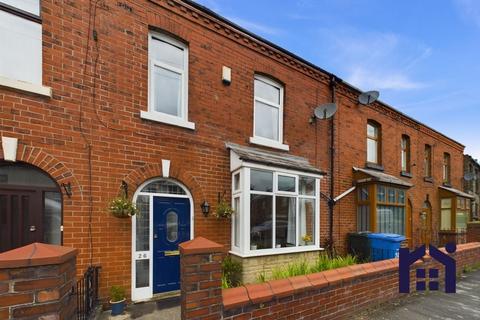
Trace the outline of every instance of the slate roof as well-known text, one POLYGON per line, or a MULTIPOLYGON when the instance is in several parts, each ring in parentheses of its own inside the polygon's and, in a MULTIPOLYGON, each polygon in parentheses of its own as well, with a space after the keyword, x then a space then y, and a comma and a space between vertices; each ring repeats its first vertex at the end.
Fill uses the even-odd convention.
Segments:
POLYGON ((354 172, 360 172, 365 174, 369 176, 371 178, 363 179, 363 181, 356 181, 359 182, 368 182, 372 181, 377 182, 391 184, 395 185, 409 188, 413 186, 414 185, 394 176, 381 172, 375 170, 353 167, 354 172))
POLYGON ((311 164, 308 159, 301 157, 283 153, 271 151, 250 147, 243 146, 233 143, 228 142, 224 145, 229 149, 236 153, 240 159, 244 161, 269 165, 289 169, 324 175, 327 173, 311 164))

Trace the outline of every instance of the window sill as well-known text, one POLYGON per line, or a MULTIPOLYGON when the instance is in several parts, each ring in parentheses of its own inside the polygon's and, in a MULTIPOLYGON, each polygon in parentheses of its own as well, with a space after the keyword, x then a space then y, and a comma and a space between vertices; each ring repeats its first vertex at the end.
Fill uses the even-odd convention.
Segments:
POLYGON ((413 176, 410 172, 402 171, 400 173, 401 176, 409 178, 412 178, 413 176))
POLYGON ((432 177, 424 177, 424 181, 429 183, 433 183, 434 181, 432 177))
POLYGON ((259 137, 250 137, 250 143, 268 147, 282 150, 287 151, 289 151, 289 146, 280 142, 267 139, 259 137))
POLYGON ((368 161, 365 165, 366 168, 375 170, 380 171, 384 171, 384 167, 381 165, 369 162, 368 161))
POLYGON ((195 123, 187 121, 183 119, 156 112, 149 112, 141 111, 140 116, 143 119, 154 121, 180 127, 185 128, 192 130, 195 130, 195 123))
POLYGON ((324 251, 324 248, 313 245, 312 246, 294 247, 287 248, 265 249, 255 250, 253 251, 249 250, 243 254, 233 250, 230 251, 231 254, 244 258, 258 257, 276 255, 289 254, 296 253, 300 253, 316 251, 324 251))
POLYGON ((451 188, 453 186, 448 182, 443 182, 442 184, 443 186, 451 188))
POLYGON ((31 93, 42 96, 52 98, 52 88, 46 86, 34 84, 27 82, 12 79, 0 76, 0 86, 14 89, 25 92, 31 93))

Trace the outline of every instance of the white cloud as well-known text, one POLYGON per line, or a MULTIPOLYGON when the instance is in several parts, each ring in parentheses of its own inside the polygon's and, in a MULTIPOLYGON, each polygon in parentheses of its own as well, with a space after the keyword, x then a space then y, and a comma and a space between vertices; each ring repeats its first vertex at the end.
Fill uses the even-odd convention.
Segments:
POLYGON ((395 90, 411 90, 425 88, 428 84, 414 79, 415 66, 431 56, 432 52, 431 48, 416 41, 391 32, 380 32, 354 29, 345 28, 327 29, 321 30, 322 41, 327 44, 322 46, 327 48, 328 54, 326 58, 332 60, 345 80, 362 89, 395 90))
POLYGON ((228 19, 242 27, 250 31, 257 33, 268 35, 278 35, 282 33, 283 31, 279 29, 272 27, 256 22, 236 17, 231 17, 227 16, 227 20, 228 19))
POLYGON ((455 0, 455 2, 456 6, 460 13, 460 14, 465 20, 474 24, 478 27, 480 27, 480 1, 476 0, 455 0))

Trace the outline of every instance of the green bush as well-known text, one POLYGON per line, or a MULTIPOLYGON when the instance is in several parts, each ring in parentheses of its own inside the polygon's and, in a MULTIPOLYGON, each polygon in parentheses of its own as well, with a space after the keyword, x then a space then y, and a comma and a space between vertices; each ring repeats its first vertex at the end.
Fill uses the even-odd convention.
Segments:
POLYGON ((123 300, 124 298, 125 300, 125 290, 123 287, 117 286, 112 286, 110 289, 110 296, 111 302, 118 302, 123 300))
POLYGON ((350 255, 344 256, 338 256, 331 258, 326 254, 320 254, 316 261, 314 263, 310 263, 303 259, 290 263, 285 266, 279 266, 272 269, 272 273, 270 278, 266 277, 265 273, 260 274, 257 278, 257 282, 264 282, 270 280, 284 279, 290 277, 309 274, 343 267, 356 264, 357 262, 356 258, 350 255))
POLYGON ((239 262, 235 261, 228 255, 224 260, 222 264, 222 288, 226 288, 237 287, 241 285, 242 266, 239 262))

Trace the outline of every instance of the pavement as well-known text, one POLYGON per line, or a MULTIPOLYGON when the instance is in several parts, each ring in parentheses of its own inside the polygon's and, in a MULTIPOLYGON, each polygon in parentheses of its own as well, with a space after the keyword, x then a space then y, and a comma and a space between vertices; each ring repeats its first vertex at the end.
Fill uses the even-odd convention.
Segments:
POLYGON ((97 320, 127 320, 131 319, 146 320, 180 320, 180 297, 173 297, 149 302, 139 303, 128 305, 124 314, 116 316, 111 316, 109 311, 104 311, 97 320))
POLYGON ((391 303, 382 305, 375 309, 363 312, 352 319, 357 320, 384 320, 382 319, 400 320, 409 319, 416 320, 439 319, 460 319, 465 320, 476 319, 480 319, 480 270, 469 273, 462 274, 459 282, 457 279, 456 294, 447 294, 442 291, 433 291, 422 293, 416 293, 391 303))

